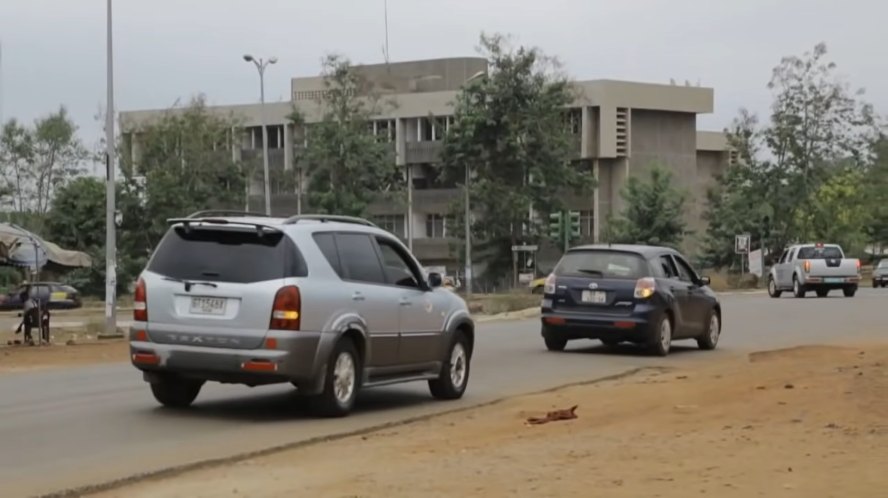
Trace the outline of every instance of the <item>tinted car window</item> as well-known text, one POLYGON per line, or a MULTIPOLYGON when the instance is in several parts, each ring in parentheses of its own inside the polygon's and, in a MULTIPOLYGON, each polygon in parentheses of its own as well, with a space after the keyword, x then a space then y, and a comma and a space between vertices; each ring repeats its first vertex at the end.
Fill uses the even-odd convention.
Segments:
POLYGON ((418 288, 419 282, 409 263, 394 245, 384 239, 377 239, 383 259, 387 280, 390 283, 400 286, 418 288))
POLYGON ((174 227, 162 240, 149 264, 147 269, 157 274, 176 279, 244 283, 251 283, 307 275, 305 263, 292 240, 281 233, 266 232, 261 236, 254 230, 211 229, 194 227, 188 231, 183 227, 174 227))
POLYGON ((684 281, 689 282, 695 282, 697 279, 696 274, 689 264, 682 258, 674 255, 674 259, 676 263, 679 274, 679 278, 684 281))
POLYGON ((343 276, 342 269, 334 234, 332 233, 316 233, 313 237, 317 245, 331 266, 341 279, 343 276))
POLYGON ((567 253, 561 260, 554 270, 554 274, 560 276, 585 276, 611 278, 627 278, 636 279, 648 276, 649 270, 645 260, 637 254, 617 251, 597 250, 576 250, 567 253))
POLYGON ((660 256, 659 261, 663 273, 666 278, 679 278, 679 274, 674 262, 672 258, 667 255, 663 255, 665 256, 660 256))
POLYGON ((337 234, 336 243, 340 260, 343 268, 348 279, 362 282, 382 284, 386 282, 376 249, 369 235, 359 234, 337 234))
POLYGON ((799 249, 797 259, 841 259, 843 256, 841 250, 836 246, 826 246, 822 247, 808 246, 799 249))

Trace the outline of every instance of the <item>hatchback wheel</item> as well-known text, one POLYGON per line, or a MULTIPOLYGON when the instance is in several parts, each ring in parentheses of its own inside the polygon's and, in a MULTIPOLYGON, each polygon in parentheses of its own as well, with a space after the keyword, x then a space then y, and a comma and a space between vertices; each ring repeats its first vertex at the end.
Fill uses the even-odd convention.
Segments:
POLYGON ((163 405, 170 408, 186 408, 191 405, 198 395, 204 382, 179 378, 172 376, 164 376, 156 382, 152 382, 150 385, 152 392, 156 400, 163 405))
POLYGON ((657 324, 654 332, 650 346, 652 353, 658 356, 667 356, 671 348, 672 334, 672 323, 668 314, 664 313, 657 324))
POLYGON ((429 381, 429 388, 432 396, 438 399, 451 400, 461 398, 466 389, 470 371, 470 355, 468 341, 464 333, 458 331, 450 348, 448 358, 444 365, 438 378, 429 381))
POLYGON ((323 392, 311 398, 310 402, 312 411, 321 416, 330 417, 341 417, 347 415, 352 409, 355 403, 360 384, 361 366, 354 343, 348 339, 341 339, 334 348, 327 365, 323 392))
POLYGON ((714 350, 717 346, 720 337, 721 329, 721 322, 719 313, 714 310, 710 312, 709 319, 707 322, 707 327, 703 335, 697 339, 698 347, 703 350, 714 350))

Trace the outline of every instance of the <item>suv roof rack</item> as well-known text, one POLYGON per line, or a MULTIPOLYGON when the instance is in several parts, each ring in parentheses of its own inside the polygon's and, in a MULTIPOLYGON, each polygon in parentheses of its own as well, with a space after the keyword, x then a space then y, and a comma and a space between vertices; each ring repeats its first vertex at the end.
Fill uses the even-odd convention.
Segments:
POLYGON ((200 218, 216 216, 240 216, 261 217, 266 218, 271 216, 261 213, 237 210, 225 210, 220 209, 216 210, 207 210, 197 211, 187 216, 186 218, 200 218))
POLYGON ((377 225, 365 219, 351 216, 335 215, 297 215, 289 217, 284 223, 287 224, 295 224, 301 221, 317 221, 323 223, 329 222, 357 224, 370 227, 378 228, 377 225))

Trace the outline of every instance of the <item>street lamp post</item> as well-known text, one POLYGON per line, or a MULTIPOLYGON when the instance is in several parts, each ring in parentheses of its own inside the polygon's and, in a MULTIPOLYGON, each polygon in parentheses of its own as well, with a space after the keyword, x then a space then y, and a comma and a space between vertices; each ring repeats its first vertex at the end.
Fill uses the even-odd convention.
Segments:
POLYGON ((114 147, 114 114, 113 89, 112 10, 112 0, 107 0, 107 38, 106 42, 107 58, 107 94, 105 131, 106 135, 106 250, 105 335, 110 336, 117 336, 116 309, 116 228, 115 223, 116 201, 114 147))
POLYGON ((466 163, 465 170, 465 183, 464 204, 465 216, 464 220, 465 230, 465 266, 464 273, 466 289, 466 296, 471 298, 472 290, 472 280, 471 241, 471 222, 470 199, 470 168, 468 163, 466 163))
POLYGON ((256 58, 249 54, 247 54, 242 57, 246 62, 252 62, 256 67, 258 71, 260 80, 261 125, 262 129, 263 149, 264 186, 265 204, 265 214, 271 216, 270 187, 269 165, 268 152, 268 137, 264 93, 264 74, 266 67, 270 64, 274 64, 278 61, 276 57, 272 57, 267 60, 260 58, 256 58))

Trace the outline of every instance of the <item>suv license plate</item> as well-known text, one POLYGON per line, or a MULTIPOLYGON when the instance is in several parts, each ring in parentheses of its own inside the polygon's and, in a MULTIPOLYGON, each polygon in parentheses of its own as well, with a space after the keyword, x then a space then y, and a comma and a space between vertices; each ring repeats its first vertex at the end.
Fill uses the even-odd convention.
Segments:
POLYGON ((606 301, 606 293, 602 291, 583 290, 581 298, 584 303, 600 304, 604 304, 606 301))
POLYGON ((220 315, 225 313, 226 303, 226 298, 200 297, 193 297, 191 301, 190 312, 193 314, 216 315, 220 315))

